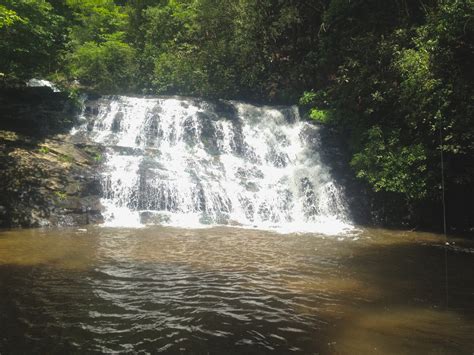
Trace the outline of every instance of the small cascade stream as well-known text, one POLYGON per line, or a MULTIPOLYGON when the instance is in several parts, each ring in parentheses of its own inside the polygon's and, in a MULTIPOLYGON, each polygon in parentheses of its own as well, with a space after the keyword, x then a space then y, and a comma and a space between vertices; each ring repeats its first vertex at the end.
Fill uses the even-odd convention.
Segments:
POLYGON ((85 135, 90 140, 106 147, 102 178, 106 226, 137 227, 156 224, 196 228, 219 224, 291 232, 341 233, 351 228, 342 190, 334 181, 327 166, 322 163, 319 153, 322 149, 319 134, 319 127, 301 120, 296 107, 265 107, 230 101, 209 102, 182 98, 140 98, 123 96, 103 98, 97 101, 96 109, 83 112, 83 125, 75 129, 75 134, 85 135))

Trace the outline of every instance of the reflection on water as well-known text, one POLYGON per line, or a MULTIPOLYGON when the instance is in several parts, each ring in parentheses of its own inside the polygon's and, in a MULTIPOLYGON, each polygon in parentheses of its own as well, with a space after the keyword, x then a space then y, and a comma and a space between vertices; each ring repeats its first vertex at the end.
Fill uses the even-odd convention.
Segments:
POLYGON ((450 305, 445 306, 444 244, 438 235, 366 229, 359 236, 283 235, 259 231, 228 228, 190 230, 157 227, 140 229, 120 229, 92 228, 87 231, 69 229, 5 231, 0 233, 0 353, 35 352, 123 352, 246 353, 287 352, 356 354, 361 353, 473 353, 474 311, 472 304, 474 255, 472 242, 451 239, 455 244, 448 247, 448 260, 450 305))

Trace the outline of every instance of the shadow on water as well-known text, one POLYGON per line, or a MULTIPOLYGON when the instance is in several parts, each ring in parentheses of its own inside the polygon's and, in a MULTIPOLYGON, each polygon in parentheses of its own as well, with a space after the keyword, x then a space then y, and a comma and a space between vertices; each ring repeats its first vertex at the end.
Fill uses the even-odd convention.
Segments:
POLYGON ((366 300, 347 312, 334 335, 338 340, 333 349, 345 353, 434 353, 438 354, 455 353, 471 353, 474 348, 472 337, 474 330, 474 309, 472 305, 472 296, 474 292, 474 277, 471 271, 474 264, 474 249, 463 247, 449 247, 447 257, 448 285, 446 281, 445 247, 437 241, 428 240, 414 243, 403 241, 386 245, 374 245, 358 250, 356 255, 345 262, 345 266, 352 271, 361 284, 377 287, 366 300), (446 296, 446 287, 448 287, 448 304, 446 296))
POLYGON ((448 260, 450 305, 445 308, 444 248, 435 235, 377 230, 366 230, 356 237, 331 237, 316 235, 280 235, 262 231, 225 228, 190 230, 168 228, 124 229, 97 228, 82 233, 74 230, 0 232, 0 352, 114 352, 149 351, 207 353, 364 353, 469 353, 473 351, 474 311, 471 304, 474 284, 470 271, 474 265, 473 246, 469 241, 458 241, 449 247, 448 260))

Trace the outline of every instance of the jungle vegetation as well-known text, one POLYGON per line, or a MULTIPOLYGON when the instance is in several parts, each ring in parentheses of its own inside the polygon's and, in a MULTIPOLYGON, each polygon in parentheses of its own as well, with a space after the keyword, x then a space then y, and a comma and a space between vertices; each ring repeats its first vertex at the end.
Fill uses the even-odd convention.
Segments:
POLYGON ((440 153, 444 154, 447 204, 456 207, 448 218, 453 226, 472 227, 474 222, 474 84, 474 0, 114 0, 0 0, 0 80, 4 86, 34 77, 45 77, 69 89, 82 89, 108 94, 173 94, 274 103, 298 103, 306 109, 310 118, 330 127, 344 137, 354 174, 384 200, 397 205, 397 219, 414 223, 440 223, 441 169, 440 153))

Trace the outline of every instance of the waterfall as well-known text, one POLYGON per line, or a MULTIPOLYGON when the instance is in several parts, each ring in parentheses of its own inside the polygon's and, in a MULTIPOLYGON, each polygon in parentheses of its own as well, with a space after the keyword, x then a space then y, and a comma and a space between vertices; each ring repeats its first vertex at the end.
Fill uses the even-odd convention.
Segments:
POLYGON ((89 140, 107 147, 102 172, 104 216, 106 226, 141 226, 157 224, 184 227, 204 227, 218 224, 274 230, 284 232, 309 232, 338 233, 351 227, 343 194, 320 157, 319 127, 301 120, 296 107, 263 107, 232 101, 207 102, 202 100, 173 97, 169 98, 142 98, 121 96, 102 98, 96 102, 96 107, 83 113, 83 123, 74 133, 86 136, 89 140))

